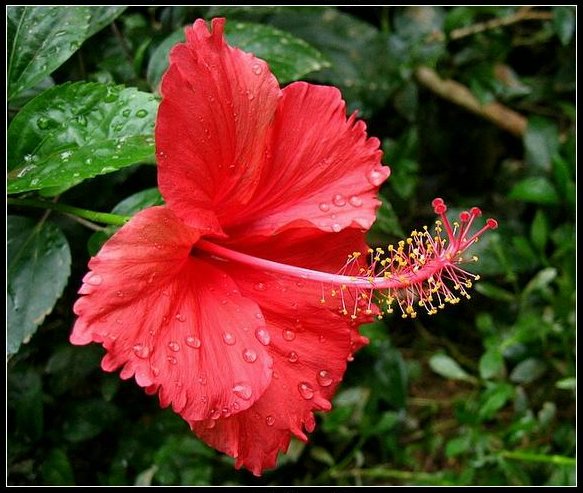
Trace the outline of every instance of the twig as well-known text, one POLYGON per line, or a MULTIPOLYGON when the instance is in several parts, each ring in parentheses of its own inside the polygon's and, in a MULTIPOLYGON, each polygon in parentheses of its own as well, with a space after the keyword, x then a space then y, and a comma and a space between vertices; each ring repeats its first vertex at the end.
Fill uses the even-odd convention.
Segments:
POLYGON ((111 23, 111 28, 115 36, 118 40, 126 58, 132 67, 133 65, 133 59, 132 55, 131 50, 126 40, 123 35, 120 31, 115 21, 111 23))
POLYGON ((99 226, 92 222, 72 214, 66 213, 64 213, 65 215, 75 221, 91 230, 96 231, 104 231, 108 228, 100 226, 99 226))
POLYGON ((453 80, 442 80, 435 71, 427 67, 418 67, 415 72, 416 77, 419 82, 426 87, 443 98, 456 104, 488 120, 503 129, 511 133, 517 137, 522 137, 526 131, 527 123, 527 119, 518 113, 497 102, 493 102, 483 105, 478 100, 467 87, 453 80))
POLYGON ((426 41, 431 42, 450 40, 456 40, 500 27, 504 27, 524 21, 533 20, 550 20, 554 17, 552 12, 533 11, 530 7, 523 7, 513 14, 508 16, 493 19, 453 30, 447 35, 441 31, 432 32, 429 36, 426 41))

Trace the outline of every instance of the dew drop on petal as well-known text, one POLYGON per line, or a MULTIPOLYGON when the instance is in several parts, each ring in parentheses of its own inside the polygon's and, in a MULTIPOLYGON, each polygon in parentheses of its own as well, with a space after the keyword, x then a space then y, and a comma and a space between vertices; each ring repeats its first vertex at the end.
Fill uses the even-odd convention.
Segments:
POLYGON ((186 319, 186 317, 182 314, 181 313, 177 313, 176 315, 176 319, 180 322, 184 322, 186 319))
POLYGON ((328 212, 330 210, 330 206, 327 203, 323 202, 319 204, 319 209, 323 212, 328 212))
POLYGON ((257 359, 257 354, 254 350, 250 349, 244 349, 243 353, 242 354, 244 361, 251 363, 255 362, 257 359))
POLYGON ((288 357, 288 361, 292 363, 293 363, 297 362, 299 358, 298 354, 294 351, 293 351, 289 353, 288 357))
POLYGON ((345 197, 341 194, 336 194, 335 196, 334 194, 333 201, 334 205, 338 207, 342 207, 346 205, 346 201, 345 197))
POLYGON ((273 426, 275 422, 275 418, 271 415, 268 415, 265 420, 266 424, 269 426, 273 426))
POLYGON ((201 347, 201 340, 196 337, 191 335, 186 337, 185 340, 186 345, 192 348, 193 348, 197 349, 201 347))
POLYGON ((261 292, 266 290, 266 287, 264 283, 260 282, 259 282, 254 285, 254 289, 261 292))
POLYGON ((124 297, 124 292, 122 290, 118 290, 116 293, 117 297, 124 297))
POLYGON ((317 374, 317 380, 320 386, 324 387, 328 387, 329 386, 333 383, 333 379, 329 371, 325 370, 320 370, 317 374))
POLYGON ((159 368, 155 367, 152 366, 151 369, 152 373, 156 378, 160 373, 160 372, 159 368))
POLYGON ((341 225, 337 223, 335 223, 331 225, 331 227, 332 231, 338 233, 336 232, 340 232, 342 229, 341 225))
POLYGON ((101 284, 103 280, 101 276, 97 274, 95 274, 85 281, 89 284, 95 286, 97 286, 101 284))
POLYGON ((212 420, 216 420, 220 418, 221 416, 221 411, 216 409, 212 409, 210 412, 210 419, 212 420))
POLYGON ((236 383, 232 389, 233 393, 239 397, 244 400, 248 400, 251 399, 252 395, 252 389, 250 385, 246 383, 236 383))
POLYGON ((363 200, 358 196, 355 195, 350 197, 349 202, 353 207, 361 207, 363 204, 363 200))
POLYGON ((262 72, 262 68, 260 64, 256 63, 252 65, 252 70, 255 75, 260 75, 262 72))
POLYGON ((295 339, 296 335, 294 331, 289 329, 284 329, 282 332, 282 336, 284 340, 288 341, 292 341, 295 339))
POLYGON ((300 394, 302 398, 308 400, 312 399, 314 395, 314 391, 312 387, 309 383, 305 382, 303 382, 298 385, 298 389, 300 394))
POLYGON ((211 420, 207 420, 205 424, 206 429, 213 429, 216 425, 216 420, 210 419, 211 420))
POLYGON ((140 343, 133 345, 133 351, 136 356, 142 359, 148 358, 150 354, 150 349, 148 346, 141 343, 140 343))
POLYGON ((260 320, 261 318, 262 320, 263 316, 261 313, 256 313, 255 316, 255 318, 260 320))
POLYGON ((168 343, 168 347, 171 351, 175 352, 178 352, 180 349, 180 344, 176 341, 171 341, 168 343))
POLYGON ((205 374, 201 374, 198 379, 198 382, 202 385, 206 385, 207 383, 207 378, 205 374))
POLYGON ((384 179, 383 173, 375 169, 371 169, 367 174, 367 178, 370 183, 374 186, 380 186, 382 183, 384 179))
POLYGON ((236 336, 229 332, 224 332, 223 335, 223 341, 228 345, 234 345, 236 342, 236 336))
POLYGON ((171 365, 176 365, 177 363, 177 359, 173 356, 169 356, 168 355, 167 360, 171 365))
POLYGON ((266 346, 270 344, 270 335, 266 328, 262 327, 256 329, 255 334, 258 341, 262 344, 266 346))

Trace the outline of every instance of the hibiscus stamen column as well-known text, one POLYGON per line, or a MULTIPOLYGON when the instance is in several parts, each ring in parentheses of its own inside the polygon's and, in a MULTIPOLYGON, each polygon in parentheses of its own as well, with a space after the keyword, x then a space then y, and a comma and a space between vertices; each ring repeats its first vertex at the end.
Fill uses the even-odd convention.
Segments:
POLYGON ((467 235, 475 218, 482 214, 476 206, 460 214, 460 223, 451 224, 445 214, 447 207, 442 199, 435 199, 433 203, 434 211, 441 218, 436 221, 433 235, 425 226, 421 232, 413 231, 410 237, 398 243, 397 248, 390 244, 386 253, 382 248, 369 249, 370 259, 367 266, 361 264, 361 251, 350 254, 346 263, 338 273, 334 274, 276 262, 235 251, 206 240, 200 240, 193 247, 193 252, 200 251, 222 259, 252 266, 263 270, 290 277, 319 282, 323 285, 321 302, 326 303, 325 291, 327 286, 332 296, 339 298, 339 311, 355 319, 361 311, 369 315, 373 313, 373 300, 375 295, 381 310, 392 313, 394 304, 398 304, 403 317, 416 317, 415 303, 429 314, 434 314, 447 303, 454 304, 460 301, 460 296, 470 299, 467 289, 480 277, 460 267, 464 263, 477 261, 477 257, 464 258, 463 254, 486 231, 498 227, 495 219, 488 219, 485 225, 468 239, 467 235), (446 236, 442 235, 444 227, 446 236))

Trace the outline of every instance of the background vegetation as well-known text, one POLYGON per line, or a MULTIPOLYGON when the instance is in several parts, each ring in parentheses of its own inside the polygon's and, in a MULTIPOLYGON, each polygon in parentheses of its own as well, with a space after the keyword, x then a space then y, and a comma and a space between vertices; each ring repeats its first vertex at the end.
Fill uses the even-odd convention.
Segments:
POLYGON ((575 480, 575 8, 571 7, 498 7, 244 8, 238 7, 42 8, 9 7, 7 17, 9 46, 8 221, 8 485, 313 485, 574 485, 575 480), (357 354, 328 414, 318 416, 319 425, 307 445, 295 441, 276 469, 257 479, 193 437, 182 420, 130 382, 99 370, 100 346, 70 347, 68 337, 74 319, 71 309, 89 258, 114 228, 94 231, 100 217, 76 218, 65 206, 128 214, 157 201, 152 132, 156 90, 168 48, 180 38, 183 25, 222 14, 228 18, 230 41, 267 59, 281 82, 302 79, 339 86, 350 107, 366 118, 370 134, 380 137, 393 174, 382 190, 383 206, 369 239, 376 245, 395 241, 411 229, 432 221, 430 202, 437 195, 460 208, 478 205, 501 226, 475 247, 482 279, 470 301, 412 321, 394 316, 363 328, 372 343, 357 354), (74 81, 95 82, 94 86, 61 86, 74 81), (95 107, 102 123, 91 120, 95 107), (103 84, 124 84, 128 90, 103 84))

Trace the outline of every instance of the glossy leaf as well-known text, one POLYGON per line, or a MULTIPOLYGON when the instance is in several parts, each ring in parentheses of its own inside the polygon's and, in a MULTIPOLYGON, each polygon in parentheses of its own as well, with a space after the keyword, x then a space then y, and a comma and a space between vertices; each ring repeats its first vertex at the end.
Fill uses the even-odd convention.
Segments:
POLYGON ((93 176, 109 173, 130 165, 145 162, 154 162, 154 149, 153 128, 158 102, 152 94, 141 92, 133 88, 126 88, 95 83, 76 83, 57 86, 43 93, 28 104, 12 121, 8 134, 8 166, 11 171, 8 177, 8 193, 15 193, 57 187, 61 191, 93 176))
MULTIPOLYGON (((312 72, 317 71, 330 65, 320 52, 315 49, 305 41, 273 27, 259 24, 240 22, 231 22, 226 24, 226 36, 229 43, 251 53, 268 62, 271 70, 281 84, 297 80, 312 72)), ((177 43, 185 40, 183 27, 166 38, 153 53, 148 66, 147 78, 152 88, 156 89, 168 65, 168 57, 170 49, 177 43)))
POLYGON ((433 371, 447 379, 456 380, 473 381, 476 379, 470 375, 453 359, 447 355, 443 354, 434 354, 429 361, 429 365, 433 371))
POLYGON ((509 194, 509 198, 540 204, 557 204, 559 201, 559 197, 556 190, 551 182, 543 176, 526 178, 516 183, 511 190, 509 194))
POLYGON ((31 88, 44 79, 69 58, 80 46, 86 37, 91 19, 91 7, 72 7, 44 6, 38 7, 20 6, 16 7, 10 6, 8 10, 7 20, 8 26, 9 51, 8 66, 8 100, 12 99, 25 90, 31 88))
POLYGON ((17 216, 9 216, 7 226, 7 248, 8 258, 7 281, 7 355, 14 355, 23 343, 28 342, 47 314, 51 312, 55 303, 60 296, 67 282, 70 271, 71 256, 68 243, 62 232, 50 222, 38 223, 31 219, 17 216))
POLYGON ((537 358, 528 358, 520 362, 512 371, 510 375, 511 382, 527 384, 536 380, 544 374, 547 368, 545 363, 541 360, 537 358))
POLYGON ((127 8, 127 6, 96 6, 91 8, 91 18, 89 22, 88 30, 86 36, 88 38, 102 29, 109 24, 124 12, 127 8))
POLYGON ((526 154, 526 159, 528 163, 536 168, 547 171, 551 169, 551 160, 558 149, 559 141, 558 131, 556 125, 549 120, 541 117, 533 117, 529 119, 527 129, 524 138, 524 143, 526 154))

